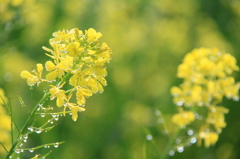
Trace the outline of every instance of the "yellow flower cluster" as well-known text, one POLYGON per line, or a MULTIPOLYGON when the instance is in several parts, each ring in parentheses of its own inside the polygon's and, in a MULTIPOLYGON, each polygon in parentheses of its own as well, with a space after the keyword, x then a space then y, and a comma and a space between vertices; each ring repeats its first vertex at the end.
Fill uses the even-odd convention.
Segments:
MULTIPOLYGON (((3 105, 4 105, 4 102, 7 102, 7 98, 5 97, 3 89, 0 88, 0 97, 1 95, 0 102, 0 142, 7 148, 9 148, 11 145, 11 138, 10 134, 11 128, 11 119, 9 115, 7 115, 6 110, 3 105)), ((0 148, 0 154, 3 153, 5 153, 5 151, 2 147, 1 145, 0 148)))
POLYGON ((47 61, 45 64, 45 68, 47 72, 45 80, 42 77, 42 73, 44 69, 42 64, 37 64, 37 70, 33 70, 32 73, 26 70, 22 71, 21 76, 22 78, 27 79, 28 86, 32 86, 37 83, 39 85, 40 83, 45 81, 50 82, 57 82, 57 85, 52 85, 49 91, 51 95, 51 100, 56 99, 56 105, 60 107, 64 106, 64 112, 67 107, 72 111, 72 117, 75 122, 78 116, 77 112, 86 110, 83 107, 86 101, 86 97, 92 96, 92 93, 103 92, 103 86, 107 85, 105 78, 107 74, 105 63, 109 62, 111 59, 110 55, 113 53, 106 43, 102 43, 100 46, 98 39, 103 35, 99 32, 97 32, 91 28, 84 32, 76 28, 75 28, 68 31, 67 30, 59 31, 53 33, 54 38, 50 39, 50 44, 53 49, 43 47, 43 49, 49 53, 45 54, 50 57, 52 60, 47 61), (72 96, 76 96, 76 102, 70 102, 72 96))
POLYGON ((205 118, 205 122, 200 129, 199 135, 199 139, 205 141, 205 146, 207 147, 215 143, 218 139, 218 135, 221 131, 226 125, 224 119, 224 115, 228 113, 228 109, 217 105, 217 104, 221 103, 224 96, 228 98, 228 99, 239 100, 238 91, 240 87, 240 84, 235 82, 234 78, 230 75, 235 71, 239 71, 239 68, 236 64, 236 59, 231 55, 227 53, 224 53, 215 48, 211 49, 205 48, 200 48, 194 50, 186 55, 184 59, 182 64, 179 65, 177 75, 179 78, 183 78, 183 83, 179 87, 175 86, 171 88, 171 93, 174 97, 173 101, 178 107, 180 111, 172 117, 172 121, 180 127, 184 127, 194 121, 195 117, 191 115, 185 115, 191 113, 189 112, 196 113, 189 110, 191 110, 197 110, 196 106, 197 107, 203 107, 207 109, 208 113, 205 118), (188 111, 183 110, 183 108, 188 110, 188 111))

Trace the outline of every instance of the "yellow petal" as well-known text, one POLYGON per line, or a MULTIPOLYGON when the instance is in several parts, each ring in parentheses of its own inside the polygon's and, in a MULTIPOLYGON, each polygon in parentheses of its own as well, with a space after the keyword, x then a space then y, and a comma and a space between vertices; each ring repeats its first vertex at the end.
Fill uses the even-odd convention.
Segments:
POLYGON ((77 84, 77 77, 78 77, 75 73, 70 79, 69 81, 70 85, 74 86, 74 88, 77 84))
POLYGON ((173 96, 178 96, 183 93, 182 92, 182 91, 179 87, 173 86, 170 91, 173 96))
POLYGON ((89 28, 87 32, 88 39, 87 42, 89 43, 94 41, 100 38, 102 35, 99 31, 98 34, 93 28, 89 28))
POLYGON ((77 101, 78 105, 84 105, 86 101, 85 98, 85 97, 79 90, 76 94, 77 98, 77 101))
POLYGON ((37 67, 38 72, 42 72, 43 70, 43 66, 40 62, 39 64, 38 62, 37 67))
POLYGON ((57 97, 56 104, 59 108, 60 107, 64 105, 65 94, 61 94, 63 95, 60 95, 57 97))
POLYGON ((25 70, 21 72, 21 75, 20 73, 21 78, 26 79, 30 77, 31 77, 35 76, 33 75, 28 71, 25 70))
POLYGON ((71 44, 67 45, 66 49, 67 51, 69 56, 75 57, 81 54, 83 49, 83 48, 80 47, 80 43, 79 42, 75 42, 73 43, 69 43, 71 44))
POLYGON ((72 106, 70 107, 72 114, 72 118, 75 122, 77 120, 78 116, 78 112, 86 111, 84 110, 86 109, 78 106, 72 106))
POLYGON ((104 90, 102 85, 100 84, 102 83, 97 82, 97 87, 99 92, 102 93, 104 90))
POLYGON ((78 90, 84 95, 90 97, 88 96, 92 96, 92 91, 90 89, 86 89, 85 88, 78 90))
POLYGON ((35 78, 29 78, 27 80, 27 84, 30 86, 32 86, 37 82, 33 79, 35 78))
POLYGON ((57 72, 56 71, 52 71, 54 72, 51 72, 46 75, 46 79, 49 81, 51 81, 55 80, 57 76, 57 72))
POLYGON ((45 63, 45 67, 47 71, 51 71, 55 69, 55 66, 53 62, 52 61, 48 61, 45 63))

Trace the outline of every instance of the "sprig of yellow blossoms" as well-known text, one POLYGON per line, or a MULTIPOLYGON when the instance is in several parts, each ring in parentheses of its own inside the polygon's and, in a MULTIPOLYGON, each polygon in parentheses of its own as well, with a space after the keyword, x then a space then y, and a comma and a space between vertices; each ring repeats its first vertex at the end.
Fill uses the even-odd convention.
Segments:
POLYGON ((177 75, 179 78, 183 78, 183 82, 179 87, 175 86, 171 88, 171 93, 174 97, 174 102, 177 106, 179 113, 173 115, 172 120, 177 125, 181 128, 183 128, 191 123, 195 120, 198 115, 198 111, 200 107, 206 109, 207 113, 204 117, 204 122, 199 129, 198 138, 198 143, 200 146, 203 139, 204 141, 205 147, 209 147, 217 142, 219 134, 226 125, 224 117, 225 114, 228 113, 228 109, 222 106, 217 105, 222 102, 223 97, 237 101, 239 100, 239 96, 238 92, 240 87, 240 84, 235 82, 235 80, 232 76, 232 73, 239 70, 239 68, 236 64, 236 59, 231 55, 227 53, 222 52, 215 48, 211 49, 205 48, 200 48, 194 50, 186 55, 184 59, 182 64, 179 65, 177 75))
POLYGON ((59 107, 64 107, 64 113, 68 107, 72 113, 72 118, 75 122, 78 117, 78 112, 86 111, 84 107, 86 100, 86 98, 91 96, 95 93, 104 91, 103 86, 107 85, 105 78, 107 74, 105 63, 107 63, 111 60, 111 56, 112 52, 106 43, 100 44, 98 40, 102 35, 100 32, 96 32, 94 29, 90 28, 84 32, 76 28, 69 30, 58 31, 53 33, 54 38, 50 39, 50 44, 52 49, 45 47, 42 48, 49 53, 45 54, 53 60, 46 61, 45 66, 45 70, 43 64, 38 63, 36 69, 31 72, 25 70, 21 72, 21 77, 27 80, 27 83, 30 87, 36 84, 39 86, 42 82, 46 82, 57 83, 54 85, 50 85, 49 91, 51 95, 50 94, 50 99, 52 100, 56 99, 56 105, 59 107), (47 73, 44 79, 43 77, 43 73, 46 70, 47 73), (75 96, 75 100, 71 97, 75 96))

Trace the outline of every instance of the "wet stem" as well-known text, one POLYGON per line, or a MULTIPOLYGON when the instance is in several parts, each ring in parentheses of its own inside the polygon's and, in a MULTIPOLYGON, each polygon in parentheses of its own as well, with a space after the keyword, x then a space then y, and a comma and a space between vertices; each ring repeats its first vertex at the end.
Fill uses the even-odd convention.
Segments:
MULTIPOLYGON (((39 105, 41 105, 49 98, 51 94, 48 92, 46 92, 43 97, 34 108, 30 114, 30 115, 22 129, 21 129, 19 134, 17 138, 13 144, 6 157, 5 158, 5 159, 9 159, 10 156, 13 156, 15 148, 20 144, 21 144, 22 141, 20 139, 21 136, 27 133, 29 125, 30 126, 31 126, 34 120, 34 118, 39 107, 39 105)), ((15 155, 19 155, 21 154, 17 154, 15 155)))
POLYGON ((169 153, 173 147, 177 138, 178 138, 181 133, 183 129, 181 128, 179 128, 176 133, 175 133, 173 137, 171 137, 170 141, 169 141, 164 150, 162 153, 161 157, 159 158, 161 159, 165 159, 169 158, 169 153))
MULTIPOLYGON (((7 154, 7 157, 6 155, 5 159, 9 159, 10 156, 18 157, 21 154, 18 154, 14 153, 15 148, 19 145, 20 145, 22 141, 21 142, 20 137, 27 133, 28 131, 28 127, 31 126, 34 120, 34 118, 39 107, 41 105, 51 96, 50 92, 45 92, 45 93, 42 98, 36 105, 33 109, 31 113, 30 114, 30 115, 22 129, 21 129, 19 134, 17 138, 13 144, 11 148, 7 154)), ((60 81, 56 85, 60 85, 64 83, 71 74, 70 70, 60 81)), ((74 68, 77 66, 75 65, 73 68, 74 68)))

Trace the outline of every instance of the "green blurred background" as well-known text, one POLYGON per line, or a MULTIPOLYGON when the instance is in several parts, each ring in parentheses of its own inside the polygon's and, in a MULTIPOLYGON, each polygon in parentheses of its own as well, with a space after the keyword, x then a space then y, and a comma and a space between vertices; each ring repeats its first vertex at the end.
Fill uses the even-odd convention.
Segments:
MULTIPOLYGON (((101 42, 105 42, 113 49, 112 61, 107 65, 108 73, 107 79, 108 84, 103 94, 97 94, 87 100, 86 112, 80 114, 77 122, 73 122, 70 116, 60 118, 55 128, 47 133, 35 134, 30 137, 27 147, 51 142, 62 141, 67 141, 54 150, 48 158, 55 159, 142 159, 146 158, 153 159, 158 158, 166 144, 169 138, 175 130, 175 126, 171 124, 169 120, 172 114, 176 112, 176 108, 172 102, 172 98, 169 92, 171 86, 180 84, 182 80, 176 78, 177 67, 187 52, 199 47, 216 47, 235 56, 240 64, 240 0, 121 0, 115 1, 107 0, 0 0, 0 84, 11 98, 14 116, 21 128, 28 115, 17 101, 17 92, 20 92, 26 103, 30 108, 30 90, 25 81, 20 78, 19 73, 25 69, 29 70, 37 63, 43 63, 48 59, 41 47, 45 46, 49 47, 48 40, 52 37, 52 33, 57 30, 77 28, 85 30, 91 27, 102 33, 101 42), (164 131, 159 114, 159 110, 163 114, 168 130, 168 134, 164 131), (148 134, 152 134, 153 140, 145 140, 148 134)), ((226 116, 227 127, 223 131, 217 144, 211 148, 198 147, 194 145, 185 148, 183 153, 176 152, 172 159, 184 159, 188 158, 201 159, 240 159, 240 113, 239 102, 224 100, 223 105, 231 110, 226 116)), ((35 103, 43 93, 37 88, 33 91, 35 103)), ((235 73, 236 80, 240 82, 240 74, 235 73)), ((32 157, 31 153, 26 153, 26 158, 32 157)), ((44 149, 35 153, 49 152, 44 149)), ((39 119, 40 123, 45 119, 39 119)))

